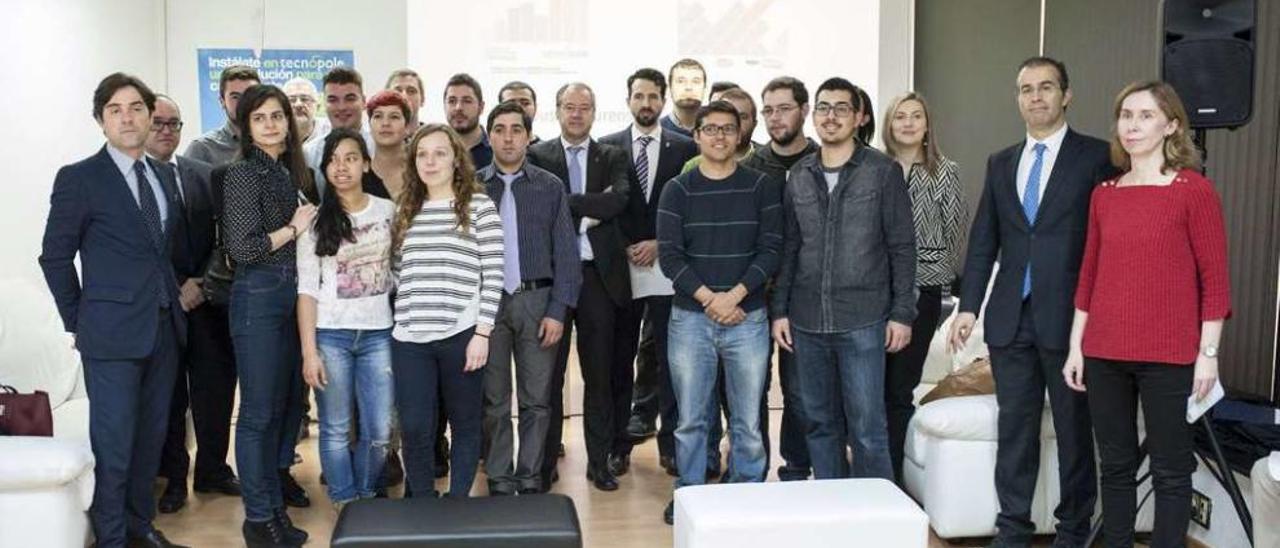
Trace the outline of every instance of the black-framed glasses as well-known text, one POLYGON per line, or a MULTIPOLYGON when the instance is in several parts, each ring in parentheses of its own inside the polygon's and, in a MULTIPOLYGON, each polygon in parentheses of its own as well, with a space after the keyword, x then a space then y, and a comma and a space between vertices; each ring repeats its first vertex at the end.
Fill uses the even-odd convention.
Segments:
POLYGON ((705 137, 713 137, 717 135, 728 136, 736 136, 739 130, 739 126, 732 124, 728 124, 724 125, 704 125, 699 128, 699 130, 705 137))
POLYGON ((180 120, 153 120, 151 127, 153 131, 160 131, 166 128, 174 132, 180 131, 184 127, 184 122, 180 120))
POLYGON ((851 104, 843 102, 832 104, 821 102, 814 107, 814 113, 819 116, 824 116, 833 113, 840 118, 846 118, 851 116, 855 113, 855 108, 851 104))

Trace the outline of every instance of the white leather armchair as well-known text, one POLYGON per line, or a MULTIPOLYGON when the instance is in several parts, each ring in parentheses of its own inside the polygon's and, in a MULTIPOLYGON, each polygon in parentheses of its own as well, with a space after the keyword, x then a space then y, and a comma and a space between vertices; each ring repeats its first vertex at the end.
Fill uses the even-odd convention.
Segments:
POLYGON ((11 385, 24 393, 42 390, 48 393, 53 413, 54 437, 0 436, 0 546, 83 547, 89 537, 88 509, 92 501, 94 482, 94 462, 88 435, 89 407, 78 353, 73 350, 71 337, 65 333, 47 287, 25 279, 0 279, 0 346, 0 383, 11 385))

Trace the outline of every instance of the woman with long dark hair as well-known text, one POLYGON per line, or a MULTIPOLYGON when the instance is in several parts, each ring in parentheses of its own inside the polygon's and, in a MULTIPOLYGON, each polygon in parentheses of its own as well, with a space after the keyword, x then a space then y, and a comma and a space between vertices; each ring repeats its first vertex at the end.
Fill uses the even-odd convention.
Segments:
POLYGON ((899 352, 887 354, 885 372, 885 401, 890 443, 890 451, 896 481, 901 482, 905 438, 908 424, 915 411, 913 392, 920 381, 932 338, 940 322, 943 290, 954 281, 956 266, 959 256, 958 241, 966 215, 957 165, 940 153, 926 101, 919 93, 911 92, 893 99, 883 119, 889 128, 883 136, 885 151, 899 163, 907 180, 916 234, 917 256, 916 283, 918 291, 916 319, 912 323, 912 341, 899 352))
POLYGON ((443 397, 452 434, 450 497, 468 497, 480 458, 483 397, 483 368, 488 358, 489 340, 503 289, 503 233, 497 208, 477 183, 471 157, 461 138, 445 124, 429 124, 418 130, 409 145, 405 181, 392 234, 393 263, 398 273, 392 351, 396 404, 401 424, 406 478, 413 496, 434 496, 434 445, 436 441, 439 401, 443 397))
POLYGON ((288 97, 276 86, 256 85, 247 89, 237 105, 237 122, 241 139, 240 159, 228 168, 224 182, 222 228, 227 254, 237 263, 228 310, 235 353, 240 396, 235 445, 237 468, 241 479, 246 519, 241 530, 248 546, 301 545, 308 534, 293 526, 286 512, 282 488, 293 478, 279 466, 282 454, 292 455, 302 417, 302 386, 295 310, 297 283, 295 240, 309 228, 314 212, 315 185, 304 161, 288 97))
POLYGON ((392 318, 389 296, 392 285, 389 260, 391 226, 395 207, 390 200, 364 193, 362 180, 370 165, 369 153, 359 133, 346 128, 333 130, 325 139, 320 166, 329 187, 311 230, 300 237, 297 252, 298 280, 298 325, 302 348, 304 381, 315 390, 319 414, 319 453, 330 499, 337 509, 356 498, 374 498, 387 453, 391 426, 392 389, 390 337, 392 318), (357 430, 358 434, 353 451, 348 438, 357 430), (359 429, 352 425, 358 415, 359 429))
POLYGON ((1184 417, 1189 396, 1204 399, 1218 379, 1218 344, 1225 321, 1231 314, 1226 239, 1220 199, 1212 182, 1199 172, 1199 155, 1190 138, 1188 116, 1174 89, 1163 81, 1132 83, 1117 96, 1114 108, 1115 125, 1111 141, 1111 160, 1124 174, 1095 187, 1090 203, 1087 238, 1075 298, 1075 312, 1063 374, 1068 387, 1086 392, 1099 456, 1104 546, 1133 547, 1139 446, 1136 408, 1142 406, 1155 502, 1151 547, 1184 547, 1191 512, 1192 474, 1196 467, 1192 431, 1184 417))

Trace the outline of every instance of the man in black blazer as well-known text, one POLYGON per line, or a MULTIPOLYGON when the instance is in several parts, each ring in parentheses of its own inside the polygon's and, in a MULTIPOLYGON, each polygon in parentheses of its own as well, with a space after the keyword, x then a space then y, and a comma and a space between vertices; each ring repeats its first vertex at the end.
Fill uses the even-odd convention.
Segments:
MULTIPOLYGON (((630 190, 624 151, 594 141, 589 137, 595 111, 595 97, 591 89, 583 83, 571 83, 560 88, 556 95, 557 117, 561 127, 561 137, 529 147, 529 158, 532 163, 554 174, 564 182, 573 222, 579 233, 583 280, 576 308, 568 313, 579 332, 577 349, 584 383, 584 426, 588 457, 588 477, 598 489, 609 491, 617 489, 618 484, 608 465, 609 457, 615 450, 615 433, 624 427, 628 414, 618 415, 620 399, 630 400, 632 375, 631 362, 615 342, 624 336, 622 329, 629 324, 631 293, 628 263, 625 253, 626 241, 620 228, 620 221, 627 206, 630 190)), ((563 417, 562 390, 568 352, 569 325, 566 321, 566 335, 562 340, 552 384, 552 420, 549 428, 543 467, 543 486, 548 489, 556 469, 557 449, 561 444, 563 417)))
POLYGON ((204 162, 175 154, 183 126, 180 108, 171 98, 159 93, 145 150, 150 158, 169 167, 176 177, 186 228, 186 253, 175 257, 174 266, 180 287, 180 302, 188 317, 188 346, 181 357, 171 405, 168 430, 161 459, 160 474, 169 480, 157 508, 163 513, 175 512, 184 506, 187 496, 187 477, 190 460, 186 447, 186 410, 191 408, 197 443, 194 485, 197 492, 214 492, 238 496, 240 492, 238 481, 226 460, 230 435, 230 421, 236 383, 235 363, 225 308, 204 301, 200 286, 206 263, 214 246, 214 217, 210 179, 212 166, 204 162))
POLYGON ((1059 522, 1054 547, 1081 547, 1088 534, 1096 497, 1094 453, 1086 395, 1068 389, 1062 376, 1073 315, 1073 297, 1085 241, 1090 196, 1095 184, 1112 175, 1107 142, 1074 132, 1066 126, 1065 111, 1072 97, 1065 65, 1050 58, 1034 57, 1021 64, 1017 78, 1017 102, 1028 131, 1026 139, 989 157, 983 192, 972 225, 961 290, 960 310, 950 332, 951 348, 962 348, 972 331, 995 263, 1000 262, 984 315, 985 342, 989 345, 998 404, 998 444, 995 480, 1000 507, 994 546, 1028 546, 1035 527, 1029 518, 1039 460, 1041 417, 1047 388, 1057 441, 1061 495, 1055 514, 1059 522))
MULTIPOLYGON (((659 126, 659 115, 664 109, 667 84, 663 73, 651 68, 641 68, 629 77, 627 105, 633 116, 633 124, 626 129, 602 138, 600 142, 618 147, 627 152, 631 187, 631 195, 623 228, 629 245, 626 249, 632 281, 633 313, 629 315, 632 323, 625 328, 626 336, 618 341, 628 362, 639 353, 628 419, 622 431, 615 433, 615 454, 610 463, 615 472, 628 469, 632 443, 653 434, 655 419, 661 414, 662 422, 658 437, 660 463, 670 474, 675 472, 674 432, 677 422, 676 405, 667 368, 667 329, 673 292, 671 284, 662 274, 657 262, 656 220, 658 201, 665 183, 679 174, 684 164, 699 153, 697 147, 688 137, 659 126), (639 340, 641 317, 645 321, 644 340, 639 340)), ((619 407, 624 414, 628 407, 619 407)))
POLYGON ((143 157, 156 97, 138 78, 117 72, 104 78, 94 92, 93 113, 108 142, 96 155, 61 168, 55 178, 39 262, 67 331, 73 335, 81 355, 90 407, 90 440, 95 459, 95 487, 90 512, 98 547, 140 546, 159 547, 172 546, 152 525, 155 507, 150 489, 158 468, 181 347, 185 345, 186 323, 171 257, 185 240, 181 205, 175 183, 166 167, 143 157), (79 275, 74 261, 78 254, 81 266, 79 275))

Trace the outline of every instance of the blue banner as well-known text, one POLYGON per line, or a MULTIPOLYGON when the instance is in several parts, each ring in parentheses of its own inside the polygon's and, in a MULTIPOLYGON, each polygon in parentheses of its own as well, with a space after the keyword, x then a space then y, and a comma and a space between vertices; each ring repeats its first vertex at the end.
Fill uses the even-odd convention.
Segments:
MULTIPOLYGON (((265 49, 257 56, 252 49, 199 48, 197 52, 197 70, 199 79, 201 132, 206 132, 221 127, 225 118, 219 99, 219 81, 222 70, 233 65, 245 65, 257 68, 262 83, 280 86, 298 76, 311 81, 321 90, 324 74, 336 66, 354 66, 354 53, 350 50, 265 49)), ((324 103, 320 101, 318 116, 322 116, 324 103)))

